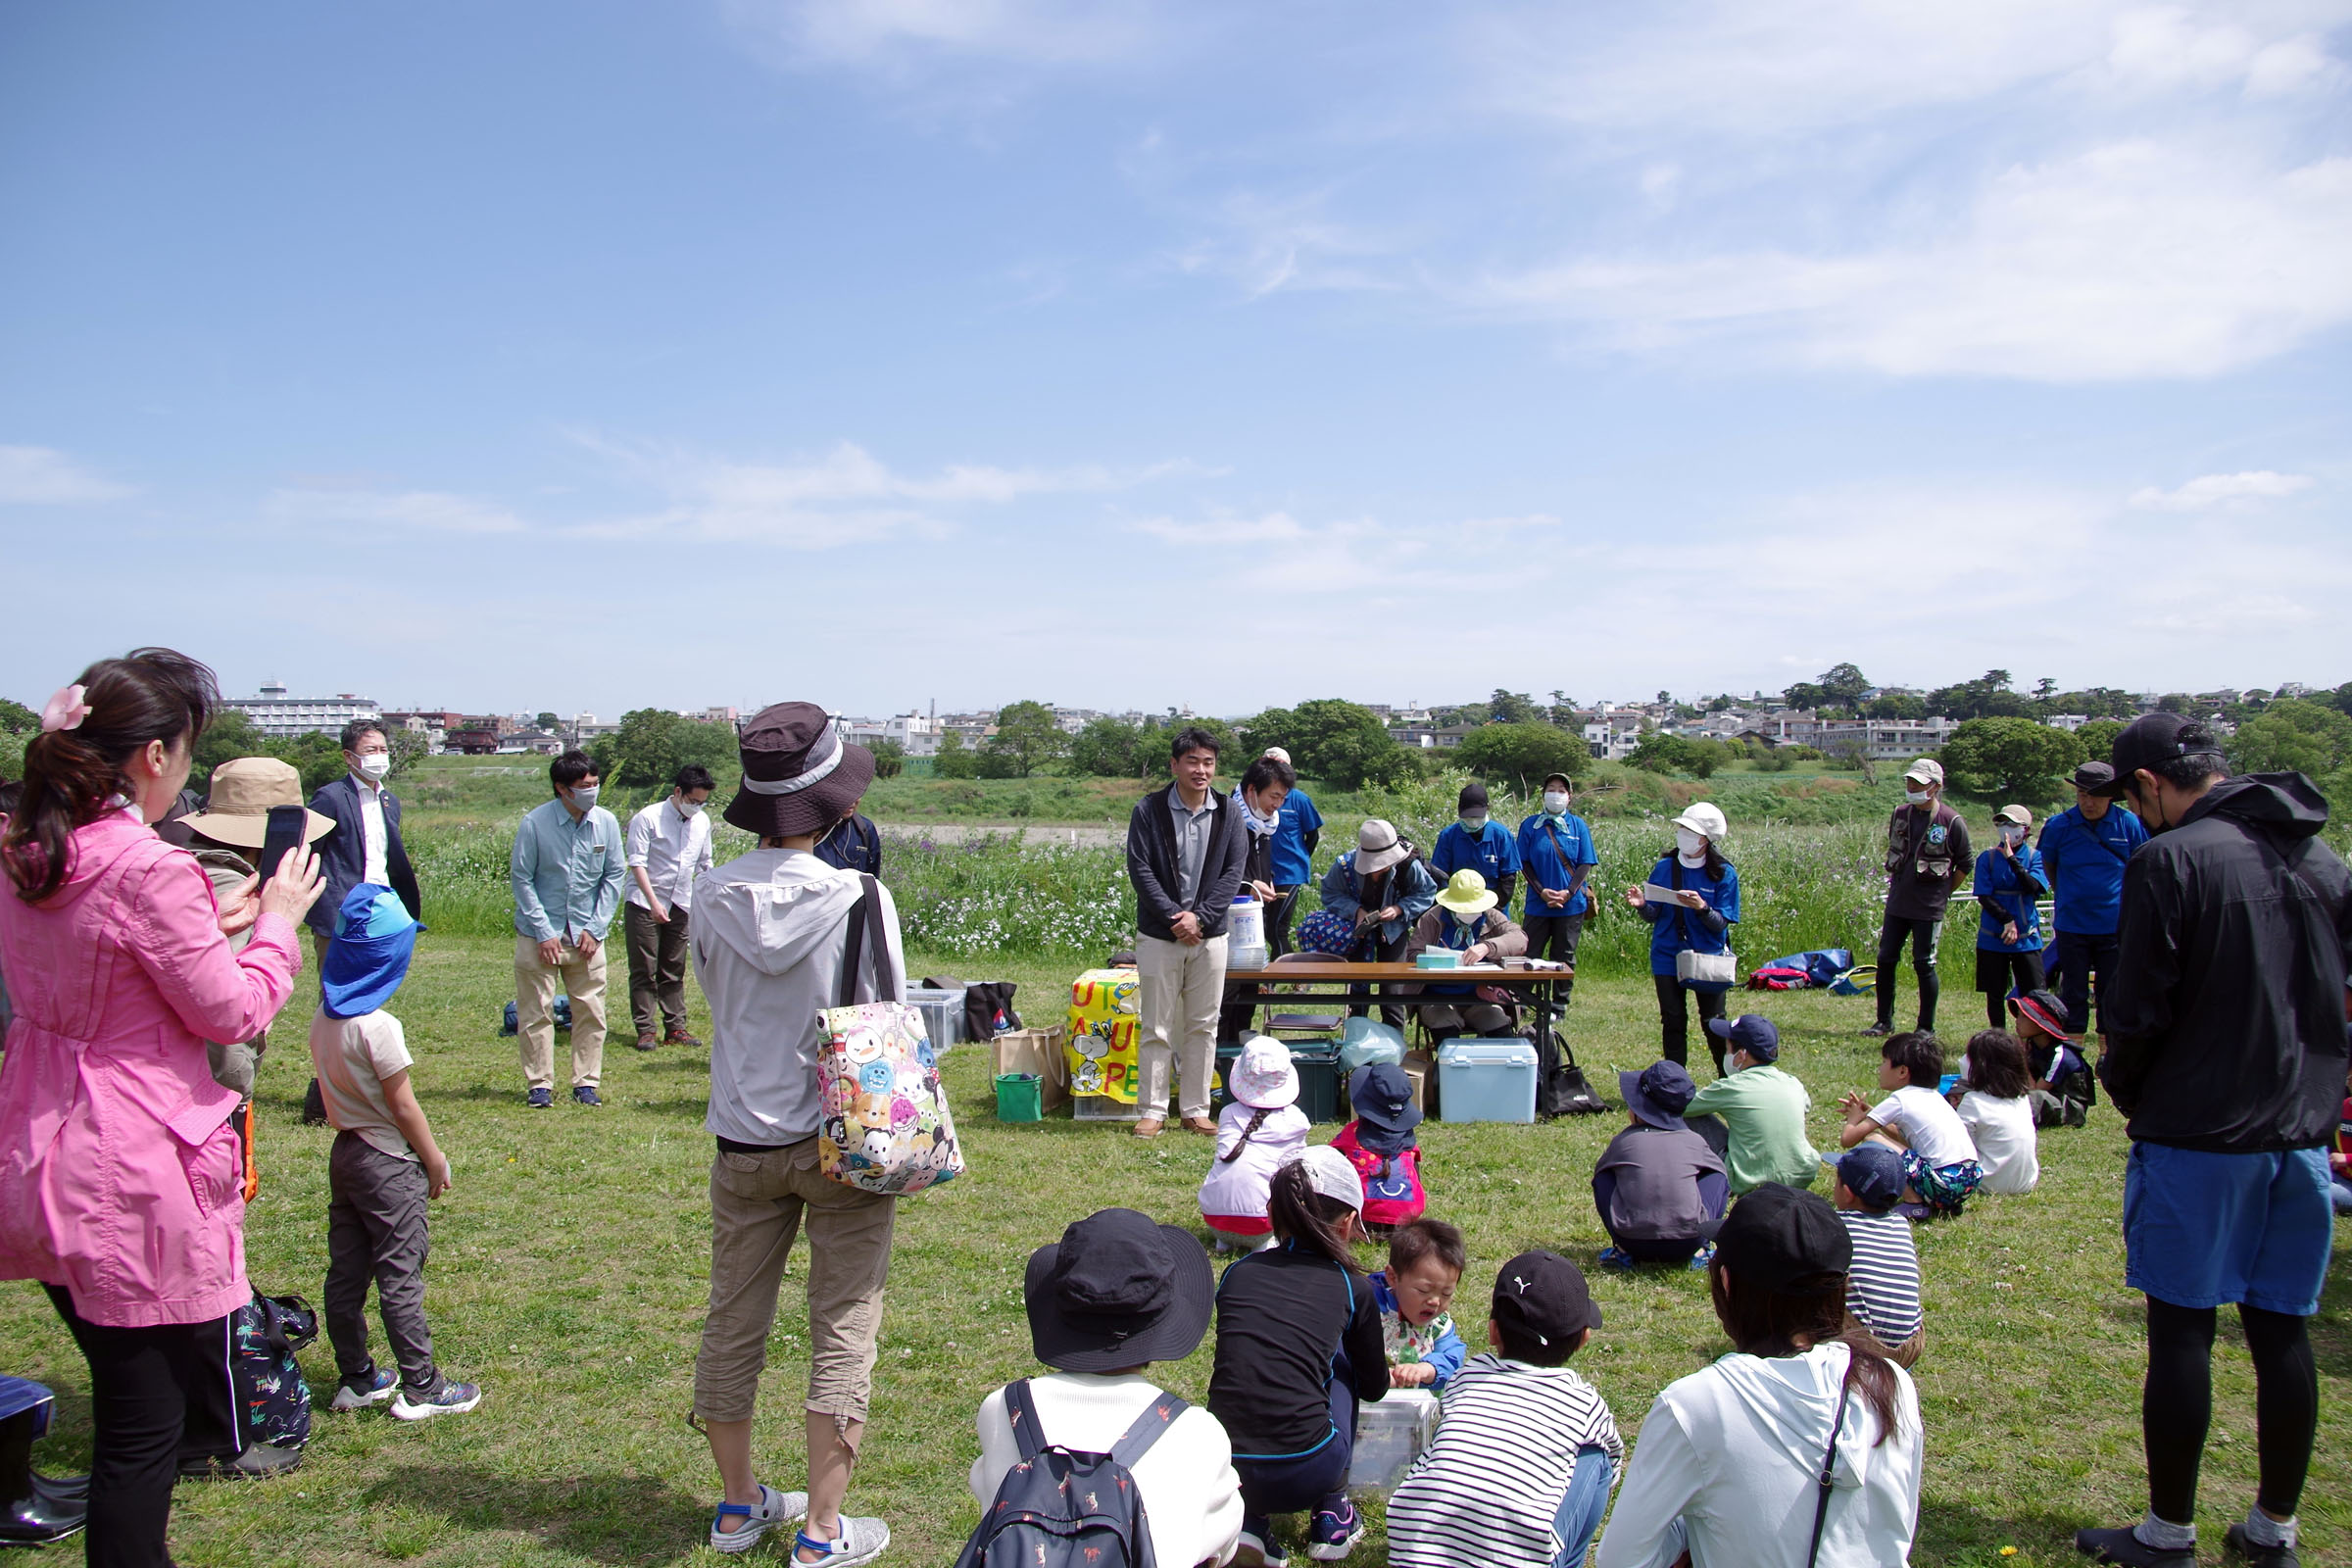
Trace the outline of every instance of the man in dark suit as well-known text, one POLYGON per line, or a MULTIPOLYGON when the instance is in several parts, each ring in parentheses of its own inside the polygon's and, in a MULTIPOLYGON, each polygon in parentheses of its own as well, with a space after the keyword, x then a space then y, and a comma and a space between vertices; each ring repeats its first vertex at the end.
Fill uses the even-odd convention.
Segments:
MULTIPOLYGON (((392 756, 387 733, 380 719, 359 718, 346 723, 340 738, 348 774, 321 787, 313 797, 310 809, 334 821, 336 829, 317 846, 322 891, 306 918, 312 933, 318 970, 321 974, 340 904, 353 886, 367 881, 392 887, 415 919, 421 916, 420 891, 400 836, 401 802, 385 785, 391 769, 392 756)), ((315 1078, 305 1098, 305 1122, 324 1122, 323 1103, 315 1078)))

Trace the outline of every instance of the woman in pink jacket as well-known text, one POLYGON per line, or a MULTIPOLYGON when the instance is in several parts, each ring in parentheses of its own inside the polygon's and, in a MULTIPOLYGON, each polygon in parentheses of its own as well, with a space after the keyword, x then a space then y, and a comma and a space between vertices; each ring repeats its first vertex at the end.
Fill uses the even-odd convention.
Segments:
POLYGON ((49 702, 26 752, 23 798, 0 836, 0 966, 9 975, 14 1011, 0 1067, 0 1277, 41 1281, 89 1364, 95 1430, 86 1560, 147 1568, 169 1564, 165 1537, 183 1418, 201 1379, 222 1377, 230 1315, 249 1298, 242 1245, 243 1201, 231 1112, 239 1098, 211 1079, 205 1041, 256 1036, 287 1001, 299 963, 296 929, 320 885, 309 852, 291 854, 265 892, 242 889, 221 907, 197 861, 150 832, 187 779, 193 746, 219 702, 211 670, 179 654, 151 648, 96 663, 49 702), (232 956, 226 934, 251 925, 250 944, 232 956))

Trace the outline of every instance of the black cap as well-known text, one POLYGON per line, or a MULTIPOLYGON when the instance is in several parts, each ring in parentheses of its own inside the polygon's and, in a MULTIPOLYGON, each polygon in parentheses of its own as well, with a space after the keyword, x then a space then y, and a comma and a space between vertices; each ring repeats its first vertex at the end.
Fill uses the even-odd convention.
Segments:
POLYGON ((1160 1225, 1132 1209, 1108 1208, 1069 1225, 1060 1243, 1039 1248, 1028 1260, 1024 1292, 1037 1360, 1068 1372, 1105 1372, 1188 1356, 1206 1335, 1215 1297, 1208 1259, 1199 1241, 1180 1227, 1160 1225))
POLYGON ((1845 1275, 1853 1261, 1850 1238, 1831 1203, 1816 1194, 1766 1181, 1736 1201, 1717 1236, 1717 1261, 1741 1281, 1779 1293, 1824 1274, 1845 1275))
POLYGON ((1601 1327, 1601 1312, 1592 1298, 1586 1279, 1577 1265, 1554 1251, 1539 1250, 1519 1253, 1503 1265, 1497 1277, 1492 1308, 1493 1317, 1548 1349, 1566 1347, 1583 1329, 1601 1327))
POLYGON ((2203 721, 2186 715, 2160 711, 2142 715, 2124 728, 2114 740, 2111 756, 2113 777, 2101 792, 2120 797, 2137 769, 2150 768, 2189 756, 2209 756, 2214 772, 2227 770, 2219 740, 2203 721))
POLYGON ((1777 1027, 1769 1019, 1757 1014, 1743 1014, 1734 1018, 1714 1018, 1706 1021, 1708 1030, 1729 1042, 1733 1050, 1744 1052, 1758 1063, 1771 1063, 1777 1060, 1780 1048, 1777 1027))
POLYGON ((2103 760, 2091 760, 2081 764, 2070 777, 2071 785, 2086 793, 2105 793, 2115 779, 2115 770, 2111 764, 2103 760))
POLYGON ((1474 781, 1464 785, 1458 796, 1457 810, 1466 810, 1475 808, 1486 808, 1490 804, 1488 791, 1484 785, 1474 781))

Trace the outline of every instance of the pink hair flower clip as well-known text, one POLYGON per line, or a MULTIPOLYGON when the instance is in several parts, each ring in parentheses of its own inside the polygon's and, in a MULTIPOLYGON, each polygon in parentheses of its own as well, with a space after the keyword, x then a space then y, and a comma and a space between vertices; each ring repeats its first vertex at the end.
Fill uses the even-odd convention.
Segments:
POLYGON ((44 733, 78 728, 92 710, 85 699, 85 687, 80 684, 72 684, 62 688, 49 698, 41 712, 41 728, 44 733))

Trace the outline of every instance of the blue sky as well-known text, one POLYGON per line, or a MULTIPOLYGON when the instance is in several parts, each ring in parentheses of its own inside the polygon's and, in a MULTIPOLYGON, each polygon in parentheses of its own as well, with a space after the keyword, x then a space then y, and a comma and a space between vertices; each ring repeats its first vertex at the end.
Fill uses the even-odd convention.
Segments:
POLYGON ((1118 0, 763 0, 414 4, 0 8, 0 690, 34 703, 92 657, 155 640, 209 658, 234 692, 268 677, 407 705, 577 710, 813 697, 854 712, 1046 700, 1238 711, 1317 695, 1444 701, 1501 685, 1579 698, 1777 688, 1849 658, 1882 682, 1943 683, 1986 669, 2144 688, 2352 679, 2352 0, 2157 5, 2122 0, 1432 5, 1118 0))

